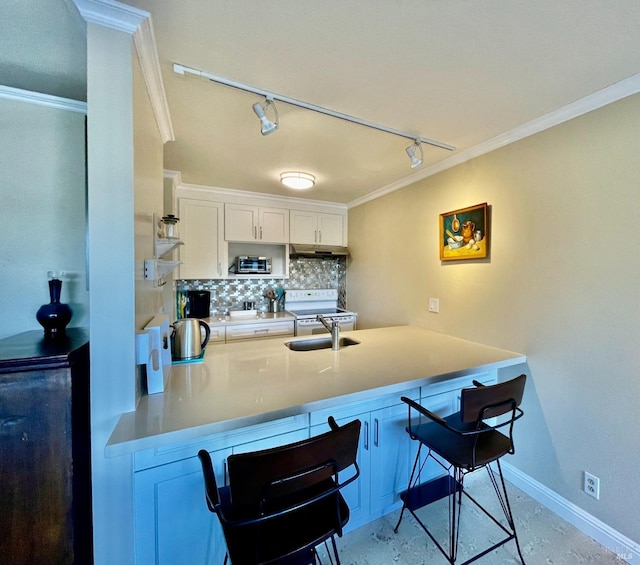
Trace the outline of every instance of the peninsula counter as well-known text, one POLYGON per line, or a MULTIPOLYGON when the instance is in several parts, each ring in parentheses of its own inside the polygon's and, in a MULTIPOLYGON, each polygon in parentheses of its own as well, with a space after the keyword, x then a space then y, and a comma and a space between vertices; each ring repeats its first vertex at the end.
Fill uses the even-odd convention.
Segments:
POLYGON ((128 459, 133 475, 133 498, 136 562, 169 565, 176 563, 222 563, 226 546, 217 520, 205 506, 202 473, 197 454, 201 448, 210 452, 219 483, 225 482, 226 459, 231 455, 288 444, 327 431, 329 415, 341 424, 357 418, 363 423, 358 450, 359 479, 345 488, 344 495, 351 512, 347 532, 398 508, 401 493, 406 487, 416 447, 405 432, 407 407, 399 398, 404 395, 421 402, 438 414, 450 414, 459 402, 459 389, 470 386, 474 378, 487 385, 496 381, 500 368, 526 363, 523 355, 458 339, 416 327, 404 326, 343 333, 361 343, 334 351, 330 349, 311 351, 291 351, 284 342, 308 338, 282 338, 208 345, 203 363, 173 365, 164 393, 143 396, 136 411, 122 415, 108 443, 106 455, 128 459))
POLYGON ((378 397, 467 375, 524 363, 527 359, 524 355, 448 336, 413 325, 343 332, 361 343, 338 350, 292 351, 284 345, 287 341, 307 338, 280 338, 224 344, 213 343, 207 348, 203 363, 173 365, 164 393, 143 396, 136 410, 122 415, 106 447, 107 456, 113 456, 189 440, 203 436, 378 397))

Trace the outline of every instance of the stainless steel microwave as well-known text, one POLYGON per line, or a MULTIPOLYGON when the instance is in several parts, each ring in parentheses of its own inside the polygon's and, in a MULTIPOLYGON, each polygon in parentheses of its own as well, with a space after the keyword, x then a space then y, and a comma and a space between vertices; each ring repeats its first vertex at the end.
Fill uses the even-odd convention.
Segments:
POLYGON ((236 274, 270 274, 272 271, 272 259, 268 257, 248 256, 238 256, 236 259, 236 274))

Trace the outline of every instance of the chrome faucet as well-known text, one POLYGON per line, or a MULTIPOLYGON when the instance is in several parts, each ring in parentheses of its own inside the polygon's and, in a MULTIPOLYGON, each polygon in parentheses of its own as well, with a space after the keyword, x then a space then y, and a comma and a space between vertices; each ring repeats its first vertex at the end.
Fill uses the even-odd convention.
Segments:
POLYGON ((331 324, 321 315, 317 315, 316 320, 322 323, 323 325, 331 335, 332 350, 339 350, 339 321, 335 320, 332 320, 331 324))

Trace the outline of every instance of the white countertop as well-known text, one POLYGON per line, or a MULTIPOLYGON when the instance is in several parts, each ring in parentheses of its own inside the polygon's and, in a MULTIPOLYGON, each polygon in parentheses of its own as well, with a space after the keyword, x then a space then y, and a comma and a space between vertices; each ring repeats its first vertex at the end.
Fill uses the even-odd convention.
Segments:
POLYGON ((486 370, 524 363, 527 359, 524 355, 455 338, 413 326, 400 326, 340 333, 358 340, 360 344, 334 351, 330 349, 301 352, 290 351, 283 343, 307 338, 279 338, 223 344, 208 348, 203 363, 173 365, 164 393, 143 396, 136 410, 122 415, 107 445, 106 455, 115 455, 187 440, 202 436, 351 402, 370 399, 419 386, 486 370))

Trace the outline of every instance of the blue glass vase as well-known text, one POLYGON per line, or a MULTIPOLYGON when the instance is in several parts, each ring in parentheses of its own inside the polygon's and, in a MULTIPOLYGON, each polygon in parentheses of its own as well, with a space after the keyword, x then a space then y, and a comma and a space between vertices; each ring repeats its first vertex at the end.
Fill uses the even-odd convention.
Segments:
POLYGON ((66 328, 72 317, 72 309, 66 304, 60 303, 60 298, 62 283, 60 279, 54 278, 49 281, 50 303, 42 305, 38 310, 36 316, 37 320, 44 327, 45 338, 54 338, 66 335, 66 328))

